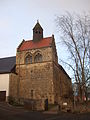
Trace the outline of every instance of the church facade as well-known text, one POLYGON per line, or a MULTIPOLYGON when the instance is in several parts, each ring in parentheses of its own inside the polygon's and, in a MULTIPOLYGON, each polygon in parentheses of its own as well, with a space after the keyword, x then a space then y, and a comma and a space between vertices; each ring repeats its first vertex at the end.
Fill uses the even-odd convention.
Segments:
POLYGON ((43 38, 43 29, 39 23, 38 21, 33 29, 33 40, 26 40, 28 41, 23 40, 19 46, 18 45, 16 56, 16 64, 15 73, 12 73, 10 77, 9 92, 9 96, 14 98, 16 99, 20 99, 24 101, 26 99, 43 100, 48 99, 48 103, 51 104, 52 104, 56 103, 61 104, 64 102, 68 102, 70 99, 70 98, 72 91, 72 86, 71 79, 65 71, 62 66, 58 64, 58 58, 55 43, 54 35, 53 35, 50 37, 43 38))

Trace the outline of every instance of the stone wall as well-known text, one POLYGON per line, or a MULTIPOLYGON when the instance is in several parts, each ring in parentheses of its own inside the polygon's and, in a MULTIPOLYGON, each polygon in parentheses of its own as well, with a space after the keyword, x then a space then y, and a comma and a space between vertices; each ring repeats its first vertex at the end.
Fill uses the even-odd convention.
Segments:
POLYGON ((53 39, 52 47, 46 47, 38 49, 27 50, 23 51, 17 51, 16 58, 16 74, 11 74, 10 83, 10 96, 11 96, 25 100, 25 99, 42 100, 48 99, 48 103, 51 104, 51 103, 54 104, 55 102, 59 104, 61 104, 65 101, 69 101, 69 98, 71 94, 72 90, 71 80, 62 67, 58 64, 58 60, 55 43, 53 39), (25 63, 25 58, 29 52, 30 55, 32 55, 32 63, 28 64, 25 63), (40 62, 35 63, 34 60, 35 57, 37 53, 40 53, 42 56, 42 61, 40 62))
POLYGON ((72 97, 72 85, 71 80, 65 71, 62 71, 65 69, 61 69, 63 68, 59 65, 55 63, 54 64, 54 92, 56 104, 57 103, 61 104, 60 105, 64 103, 65 102, 69 103, 73 102, 71 101, 72 97))
POLYGON ((13 97, 17 97, 18 93, 18 75, 17 75, 13 73, 10 74, 10 78, 9 81, 10 79, 9 86, 9 96, 13 97))
POLYGON ((25 65, 20 65, 19 76, 19 82, 20 80, 19 87, 19 94, 20 98, 28 98, 32 99, 33 96, 33 99, 38 99, 45 98, 45 99, 49 96, 52 98, 49 98, 49 102, 50 100, 52 103, 53 99, 53 84, 52 86, 53 78, 53 66, 51 62, 46 62, 48 63, 44 62, 46 63, 40 63, 25 65), (33 93, 30 92, 33 91, 33 93), (32 94, 34 95, 31 95, 32 94))
MULTIPOLYGON (((35 99, 46 99, 48 98, 49 103, 54 103, 54 99, 53 84, 53 61, 52 63, 53 57, 52 49, 51 47, 47 47, 45 48, 37 49, 24 51, 18 52, 17 51, 16 60, 16 72, 18 77, 17 78, 18 80, 17 85, 19 86, 18 91, 19 91, 18 93, 20 98, 29 99, 27 98, 32 99, 32 98, 35 99), (42 62, 38 63, 34 63, 34 59, 35 55, 39 52, 43 57, 42 62), (25 64, 25 57, 28 53, 32 54, 32 64, 25 64)), ((13 81, 12 83, 14 84, 13 81)))
POLYGON ((28 53, 30 53, 32 56, 32 64, 34 64, 34 58, 37 53, 38 53, 42 54, 43 58, 43 61, 41 62, 52 61, 53 60, 52 55, 53 57, 53 52, 51 47, 47 47, 39 49, 34 49, 23 51, 19 52, 21 51, 17 52, 16 57, 16 65, 23 64, 25 64, 25 58, 28 53))

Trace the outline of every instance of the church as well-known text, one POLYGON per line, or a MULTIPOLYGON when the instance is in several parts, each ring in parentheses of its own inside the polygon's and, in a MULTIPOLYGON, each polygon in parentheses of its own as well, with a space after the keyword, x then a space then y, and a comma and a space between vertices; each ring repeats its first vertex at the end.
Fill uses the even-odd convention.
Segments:
MULTIPOLYGON (((67 104, 70 100, 72 95, 72 86, 71 79, 64 69, 63 68, 58 62, 57 50, 56 49, 55 40, 54 35, 53 35, 49 37, 43 37, 43 29, 40 24, 38 20, 37 22, 33 29, 33 36, 32 40, 23 40, 17 48, 16 56, 8 58, 1 58, 0 61, 1 61, 0 65, 2 65, 2 61, 4 61, 1 59, 6 59, 6 61, 8 60, 7 66, 8 67, 4 66, 4 70, 5 69, 9 68, 10 64, 8 63, 12 63, 11 68, 8 73, 9 73, 8 87, 8 95, 5 97, 11 97, 17 100, 21 100, 22 102, 28 99, 32 100, 31 99, 38 101, 40 100, 43 101, 47 99, 49 104, 53 104, 56 103, 61 105, 63 102, 67 102, 67 104)), ((0 77, 1 77, 1 75, 4 75, 5 72, 2 71, 3 67, 3 65, 1 70, 0 68, 0 77)), ((2 81, 1 79, 2 78, 0 78, 0 85, 2 81)), ((1 88, 0 87, 0 91, 3 91, 1 88)), ((6 91, 7 92, 7 88, 6 90, 4 88, 4 91, 6 91)), ((6 79, 5 77, 5 79, 3 78, 4 82, 6 79)))

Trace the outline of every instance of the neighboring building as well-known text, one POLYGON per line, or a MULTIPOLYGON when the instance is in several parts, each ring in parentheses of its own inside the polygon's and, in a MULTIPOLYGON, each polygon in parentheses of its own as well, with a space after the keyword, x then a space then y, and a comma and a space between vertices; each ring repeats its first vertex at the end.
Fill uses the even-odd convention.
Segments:
POLYGON ((43 38, 43 30, 38 21, 37 23, 33 29, 33 40, 29 40, 27 41, 23 40, 21 44, 18 46, 16 56, 16 74, 12 74, 10 79, 9 90, 9 96, 14 98, 17 99, 24 101, 27 99, 41 100, 46 101, 44 100, 48 99, 48 103, 51 104, 57 103, 61 105, 64 102, 70 103, 72 95, 72 86, 71 79, 65 71, 62 66, 58 64, 58 58, 55 43, 54 35, 53 35, 50 37, 43 38))
MULTIPOLYGON (((72 84, 73 88, 74 100, 79 102, 81 100, 80 95, 79 87, 79 83, 75 82, 74 84, 73 82, 73 86, 72 84)), ((90 100, 90 86, 89 83, 86 87, 86 96, 83 96, 83 100, 86 101, 86 97, 87 95, 87 100, 90 100)))
POLYGON ((4 101, 7 100, 7 99, 9 95, 9 83, 10 77, 13 72, 15 72, 16 58, 17 57, 9 57, 7 58, 0 58, 0 101, 4 101))

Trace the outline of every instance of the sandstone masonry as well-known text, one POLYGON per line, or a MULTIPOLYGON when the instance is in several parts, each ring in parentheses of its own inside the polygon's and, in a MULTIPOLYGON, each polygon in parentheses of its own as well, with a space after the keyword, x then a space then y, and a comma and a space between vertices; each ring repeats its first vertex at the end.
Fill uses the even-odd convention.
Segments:
POLYGON ((43 100, 48 99, 48 103, 51 104, 57 103, 61 105, 64 102, 70 102, 71 98, 69 97, 72 96, 72 86, 70 77, 67 74, 61 65, 58 64, 58 60, 56 48, 55 44, 54 35, 51 36, 53 37, 43 38, 43 30, 38 22, 37 23, 34 28, 33 36, 34 40, 25 41, 24 39, 17 49, 16 58, 16 74, 11 74, 10 83, 10 87, 9 96, 13 97, 17 99, 21 99, 25 100, 26 99, 43 100), (36 36, 38 36, 38 41, 36 36), (40 34, 40 38, 39 36, 40 34))

